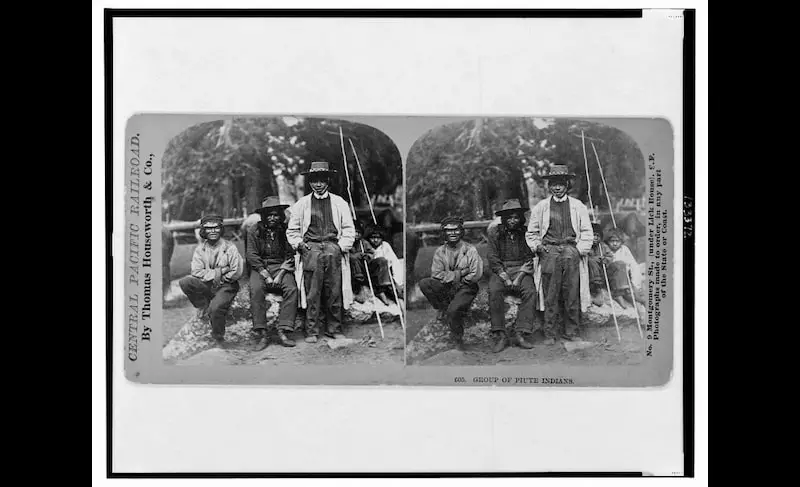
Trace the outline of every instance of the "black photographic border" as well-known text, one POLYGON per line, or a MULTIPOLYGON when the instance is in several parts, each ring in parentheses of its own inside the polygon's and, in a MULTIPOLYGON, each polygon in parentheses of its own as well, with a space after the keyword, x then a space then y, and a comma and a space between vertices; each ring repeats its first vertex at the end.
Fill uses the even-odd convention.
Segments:
MULTIPOLYGON (((105 138, 105 188, 106 210, 105 214, 106 278, 106 404, 107 478, 397 478, 508 477, 642 477, 644 472, 455 472, 402 473, 398 472, 368 473, 351 472, 312 473, 294 472, 247 473, 226 472, 212 473, 117 473, 112 471, 113 405, 113 275, 112 240, 113 220, 112 207, 113 197, 113 18, 149 17, 224 18, 266 17, 307 18, 331 17, 396 18, 642 18, 641 9, 331 9, 104 9, 105 138)), ((683 423, 684 477, 695 477, 694 431, 695 425, 695 366, 694 362, 695 264, 694 210, 695 202, 695 91, 696 9, 685 9, 683 13, 684 23, 683 58, 683 253, 683 371, 683 423)))

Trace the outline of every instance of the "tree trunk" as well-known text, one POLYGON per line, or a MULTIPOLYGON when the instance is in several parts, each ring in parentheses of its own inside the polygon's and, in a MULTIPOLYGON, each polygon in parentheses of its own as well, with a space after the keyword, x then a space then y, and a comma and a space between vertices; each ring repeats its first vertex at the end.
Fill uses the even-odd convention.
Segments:
POLYGON ((258 188, 257 179, 252 177, 247 177, 245 180, 246 190, 247 192, 245 213, 250 214, 256 209, 260 207, 260 201, 258 188))
POLYGON ((225 177, 220 185, 220 191, 222 198, 222 213, 223 217, 229 217, 234 207, 234 203, 233 184, 230 177, 225 177))

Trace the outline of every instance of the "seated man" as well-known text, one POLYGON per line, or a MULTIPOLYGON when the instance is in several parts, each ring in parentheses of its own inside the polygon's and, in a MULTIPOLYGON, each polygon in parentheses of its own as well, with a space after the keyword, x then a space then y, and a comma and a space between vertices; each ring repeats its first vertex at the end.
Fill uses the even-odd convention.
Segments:
POLYGON ((281 308, 277 328, 277 337, 280 344, 286 347, 293 347, 297 344, 286 335, 293 331, 297 311, 298 291, 294 276, 294 251, 286 240, 285 210, 290 205, 282 205, 276 195, 264 198, 261 209, 256 210, 261 216, 261 220, 247 234, 247 261, 251 269, 249 281, 250 285, 253 326, 257 342, 254 350, 260 351, 266 348, 270 342, 266 326, 266 291, 271 290, 280 292, 282 296, 281 308))
POLYGON ((222 238, 223 220, 221 216, 211 215, 201 218, 200 236, 203 240, 195 249, 191 264, 191 274, 179 281, 180 288, 187 296, 194 307, 198 309, 197 317, 204 320, 210 318, 213 338, 220 347, 224 345, 225 322, 227 312, 240 287, 238 281, 243 272, 243 260, 234 244, 222 238))
POLYGON ((360 303, 364 303, 368 299, 369 283, 367 279, 367 262, 373 258, 373 250, 369 243, 364 239, 364 226, 359 220, 354 221, 355 233, 354 243, 348 254, 351 271, 352 288, 354 295, 354 300, 360 303))
POLYGON ((624 309, 635 306, 633 301, 629 281, 633 286, 635 295, 635 290, 640 288, 642 277, 638 270, 637 264, 629 248, 623 244, 623 237, 620 231, 616 230, 610 230, 606 236, 606 243, 610 252, 605 257, 606 265, 612 296, 614 300, 624 309))
POLYGON ((441 229, 444 236, 445 244, 436 249, 433 258, 430 277, 420 280, 419 285, 421 291, 434 308, 438 310, 437 319, 447 323, 458 348, 463 350, 465 346, 463 340, 463 319, 478 291, 478 284, 483 272, 483 262, 474 246, 462 240, 464 234, 463 219, 459 217, 447 217, 441 223, 441 229))
POLYGON ((609 256, 611 252, 607 245, 602 241, 603 237, 603 232, 599 222, 593 222, 593 245, 587 257, 588 268, 592 303, 597 306, 602 306, 605 304, 602 296, 602 291, 606 286, 605 276, 603 266, 609 261, 604 257, 609 256))
MULTIPOLYGON (((384 229, 375 225, 365 234, 372 249, 372 257, 368 263, 369 274, 376 296, 387 306, 391 305, 390 298, 386 295, 393 295, 392 284, 395 273, 393 271, 400 263, 390 244, 384 240, 384 229)), ((395 287, 400 288, 395 279, 395 287)))
POLYGON ((534 348, 530 338, 533 327, 534 312, 536 297, 536 290, 533 277, 533 254, 525 241, 525 213, 528 208, 522 206, 517 198, 506 201, 501 210, 494 213, 501 218, 501 224, 492 227, 488 232, 489 251, 488 259, 492 272, 489 283, 489 303, 491 319, 491 331, 493 338, 492 352, 498 353, 506 347, 508 340, 505 327, 504 296, 511 291, 521 294, 522 300, 514 327, 516 343, 522 348, 529 349, 534 348))

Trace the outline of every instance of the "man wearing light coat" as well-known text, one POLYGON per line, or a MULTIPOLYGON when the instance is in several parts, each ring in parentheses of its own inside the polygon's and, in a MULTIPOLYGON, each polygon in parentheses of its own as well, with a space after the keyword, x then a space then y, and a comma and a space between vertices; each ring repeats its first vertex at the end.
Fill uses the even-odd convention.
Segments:
POLYGON ((301 307, 306 308, 306 343, 316 343, 320 332, 332 338, 342 338, 343 312, 353 301, 348 253, 354 243, 355 229, 349 206, 345 200, 329 191, 330 177, 334 172, 326 161, 311 162, 310 169, 302 174, 309 179, 312 192, 299 200, 291 207, 291 214, 286 233, 288 243, 297 251, 296 256, 295 276, 301 293, 301 307))
POLYGON ((552 344, 559 335, 569 339, 576 338, 580 328, 581 313, 587 310, 591 301, 587 256, 593 245, 593 231, 588 209, 580 200, 566 195, 575 176, 565 165, 553 165, 545 178, 548 182, 552 196, 541 201, 532 209, 526 237, 527 244, 538 257, 534 271, 534 282, 539 295, 539 309, 544 311, 544 331, 547 344, 552 344))

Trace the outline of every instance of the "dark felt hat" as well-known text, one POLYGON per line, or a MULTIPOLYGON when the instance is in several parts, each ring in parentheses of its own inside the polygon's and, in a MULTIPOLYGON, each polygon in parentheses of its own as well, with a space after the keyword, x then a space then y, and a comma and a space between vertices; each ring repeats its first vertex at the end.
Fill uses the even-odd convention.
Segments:
POLYGON ((503 205, 500 209, 495 212, 495 215, 502 216, 513 213, 518 213, 522 214, 529 209, 521 204, 518 199, 510 199, 505 201, 503 205))
POLYGON ((330 168, 330 164, 326 161, 313 161, 310 165, 308 170, 300 174, 304 175, 304 176, 312 174, 329 174, 336 173, 336 171, 330 168))
POLYGON ((262 200, 261 207, 253 211, 263 215, 263 212, 270 209, 276 208, 282 211, 289 207, 291 205, 281 204, 279 197, 275 196, 268 196, 262 200))
POLYGON ((551 165, 548 174, 541 177, 544 179, 550 180, 551 179, 571 179, 576 177, 576 174, 570 172, 566 165, 551 165))

